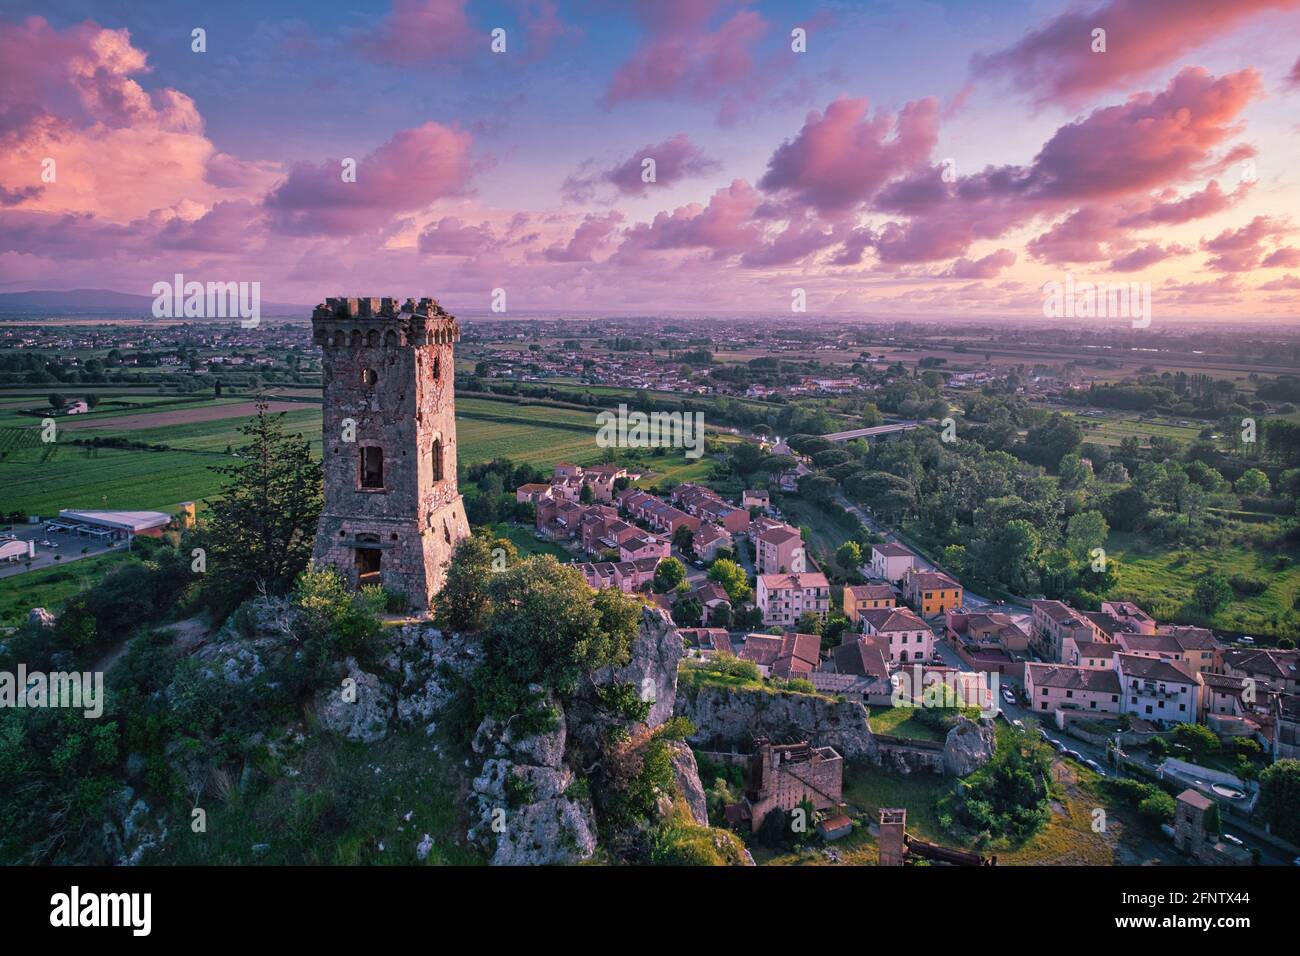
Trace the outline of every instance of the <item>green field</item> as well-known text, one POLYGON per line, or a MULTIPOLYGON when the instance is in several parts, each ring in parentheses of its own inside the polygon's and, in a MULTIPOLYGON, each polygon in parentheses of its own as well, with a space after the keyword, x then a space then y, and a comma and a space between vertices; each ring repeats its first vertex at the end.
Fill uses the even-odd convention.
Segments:
POLYGON ((1212 627, 1250 634, 1293 634, 1296 626, 1292 602, 1300 591, 1300 553, 1291 552, 1280 555, 1256 549, 1235 540, 1218 547, 1180 548, 1147 540, 1143 535, 1115 533, 1107 540, 1107 553, 1119 561, 1119 580, 1114 596, 1135 600, 1160 620, 1177 619, 1192 595, 1196 582, 1213 568, 1230 577, 1238 574, 1268 582, 1267 590, 1257 595, 1237 595, 1214 614, 1209 623, 1212 627))
POLYGON ((0 578, 0 627, 22 624, 32 607, 55 608, 76 593, 99 582, 106 571, 118 565, 136 560, 134 555, 122 550, 80 559, 50 567, 0 578))
POLYGON ((1105 417, 1097 417, 1077 415, 1070 415, 1083 431, 1083 440, 1101 445, 1118 446, 1124 438, 1134 436, 1142 439, 1144 444, 1153 436, 1167 437, 1186 444, 1195 441, 1206 424, 1189 418, 1151 419, 1115 414, 1105 417), (1190 424, 1177 424, 1184 421, 1190 424))
MULTIPOLYGON (((239 447, 243 438, 236 429, 246 420, 243 416, 154 427, 130 427, 143 414, 247 402, 246 398, 160 406, 149 403, 175 401, 166 396, 133 396, 133 408, 113 412, 113 426, 86 430, 67 428, 60 430, 60 438, 124 437, 169 448, 165 451, 88 448, 66 443, 40 444, 38 420, 13 413, 13 405, 0 406, 0 416, 11 415, 0 423, 0 510, 52 515, 62 508, 91 507, 132 510, 173 508, 178 502, 208 498, 219 492, 220 478, 210 467, 228 461, 224 454, 227 446, 239 447)), ((605 452, 596 445, 595 413, 481 399, 466 399, 458 403, 458 445, 463 465, 503 457, 547 467, 561 460, 587 465, 600 460, 605 452)), ((308 436, 319 453, 321 413, 319 407, 305 402, 302 409, 285 412, 288 429, 308 436)), ((707 474, 709 463, 666 456, 652 462, 679 481, 707 474)))

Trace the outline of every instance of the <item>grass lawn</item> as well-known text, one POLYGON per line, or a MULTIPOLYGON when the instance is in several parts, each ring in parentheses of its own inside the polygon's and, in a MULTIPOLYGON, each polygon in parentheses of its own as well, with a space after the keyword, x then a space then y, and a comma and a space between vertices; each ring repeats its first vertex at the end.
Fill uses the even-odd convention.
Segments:
POLYGON ((870 711, 869 719, 872 732, 908 739, 931 741, 943 743, 947 734, 927 725, 917 718, 922 711, 915 707, 902 707, 876 708, 872 707, 870 711))
POLYGON ((512 542, 518 550, 521 557, 550 554, 563 563, 568 563, 574 555, 552 542, 538 539, 530 529, 504 523, 497 523, 491 526, 495 535, 506 538, 512 542))
POLYGON ((1140 534, 1113 532, 1107 543, 1107 553, 1119 561, 1119 581, 1115 592, 1136 601, 1159 619, 1175 619, 1179 611, 1189 602, 1197 580, 1213 568, 1230 577, 1238 574, 1267 581, 1268 589, 1257 595, 1238 595, 1215 613, 1210 622, 1212 627, 1257 635, 1282 635, 1295 633, 1296 619, 1291 603, 1300 591, 1300 554, 1290 552, 1280 568, 1277 554, 1257 550, 1239 542, 1231 542, 1222 547, 1180 548, 1150 541, 1140 534))
POLYGON ((0 627, 23 624, 31 607, 55 608, 68 598, 90 586, 98 583, 106 571, 127 562, 138 560, 135 555, 125 552, 111 552, 32 571, 0 578, 0 627))

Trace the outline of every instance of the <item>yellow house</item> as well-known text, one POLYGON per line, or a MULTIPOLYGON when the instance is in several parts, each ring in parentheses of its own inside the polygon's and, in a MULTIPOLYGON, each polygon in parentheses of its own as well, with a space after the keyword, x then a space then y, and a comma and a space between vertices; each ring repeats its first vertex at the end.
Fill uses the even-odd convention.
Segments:
POLYGON ((908 603, 923 617, 931 617, 962 606, 963 590, 960 584, 943 573, 924 571, 912 571, 904 581, 904 596, 908 603))
POLYGON ((896 607, 896 596, 892 587, 885 584, 846 585, 843 590, 843 607, 845 616, 854 624, 858 622, 860 612, 864 610, 891 608, 896 607))

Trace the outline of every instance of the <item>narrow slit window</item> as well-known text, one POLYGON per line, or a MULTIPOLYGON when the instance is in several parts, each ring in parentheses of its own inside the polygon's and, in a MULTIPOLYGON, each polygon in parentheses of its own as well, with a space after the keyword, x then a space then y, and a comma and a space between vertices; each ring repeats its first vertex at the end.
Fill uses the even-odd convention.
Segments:
POLYGON ((435 439, 432 448, 432 477, 434 481, 440 481, 444 478, 443 455, 443 445, 441 439, 435 439))
POLYGON ((383 461, 383 453, 382 448, 371 446, 361 448, 360 474, 361 488, 384 488, 383 461))

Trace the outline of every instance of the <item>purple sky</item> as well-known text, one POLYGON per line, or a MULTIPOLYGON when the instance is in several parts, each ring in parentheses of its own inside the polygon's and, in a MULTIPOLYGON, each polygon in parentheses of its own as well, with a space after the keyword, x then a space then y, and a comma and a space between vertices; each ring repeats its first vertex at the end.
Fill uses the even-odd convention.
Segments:
POLYGON ((1156 315, 1292 318, 1300 301, 1296 119, 1300 87, 1300 0, 1111 0, 1093 4, 1007 3, 589 2, 402 0, 365 9, 324 3, 115 4, 8 4, 0 24, 0 289, 101 287, 143 294, 178 271, 197 281, 261 281, 263 301, 316 302, 328 295, 433 295, 455 310, 485 311, 497 287, 513 311, 789 312, 793 289, 805 289, 809 314, 1041 316, 1043 282, 1065 278, 1151 282, 1156 315), (205 30, 206 52, 192 51, 194 29, 205 30), (356 182, 343 181, 344 161, 355 160, 356 182), (495 29, 504 30, 505 52, 491 50, 495 29))

